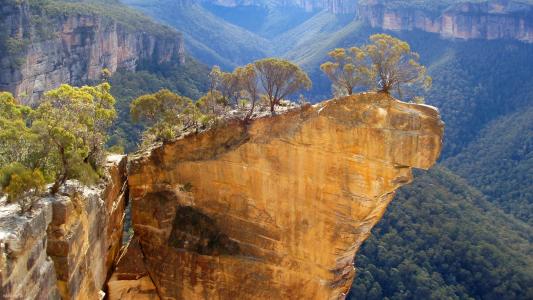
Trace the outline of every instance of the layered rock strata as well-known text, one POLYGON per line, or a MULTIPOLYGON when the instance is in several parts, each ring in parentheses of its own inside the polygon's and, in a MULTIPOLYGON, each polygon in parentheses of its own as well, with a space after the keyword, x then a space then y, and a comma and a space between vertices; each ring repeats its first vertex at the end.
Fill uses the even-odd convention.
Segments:
POLYGON ((98 299, 116 259, 121 246, 126 203, 127 199, 125 169, 126 161, 123 156, 115 156, 110 158, 108 167, 109 173, 109 179, 105 184, 93 188, 89 188, 75 184, 67 184, 62 190, 62 195, 58 196, 52 201, 53 215, 52 221, 47 230, 48 242, 47 253, 53 260, 57 276, 57 282, 62 299, 98 299))
POLYGON ((443 126, 437 110, 428 106, 403 103, 379 93, 366 93, 302 108, 272 117, 259 118, 248 124, 233 122, 201 133, 193 134, 129 158, 128 176, 134 233, 134 240, 118 263, 118 267, 108 286, 110 299, 135 299, 135 290, 146 299, 287 299, 342 299, 348 290, 355 275, 353 263, 355 254, 394 196, 396 189, 412 180, 411 167, 426 169, 433 165, 440 154, 443 126))
POLYGON ((127 199, 125 169, 127 160, 122 156, 109 157, 107 168, 107 179, 98 186, 85 187, 74 181, 68 181, 56 196, 40 199, 31 213, 22 216, 17 213, 18 208, 16 204, 0 204, 0 299, 101 299, 104 295, 102 290, 116 259, 121 246, 125 206, 127 199))
POLYGON ((48 242, 46 229, 52 218, 52 205, 48 198, 36 203, 30 216, 22 216, 18 215, 19 208, 16 204, 6 205, 5 198, 0 200, 0 299, 59 299, 59 293, 56 281, 56 274, 53 262, 46 252, 48 242))
POLYGON ((0 16, 2 16, 1 29, 0 39, 5 39, 6 49, 19 43, 19 49, 9 55, 0 53, 0 90, 10 91, 27 104, 35 104, 44 92, 65 83, 77 85, 100 79, 104 68, 114 73, 117 69, 134 70, 142 63, 152 63, 159 64, 173 61, 183 63, 185 58, 183 37, 178 33, 162 27, 161 32, 156 34, 140 28, 131 28, 108 17, 92 13, 71 13, 63 15, 50 15, 43 12, 34 12, 25 0, 12 4, 8 4, 0 6, 0 16))
POLYGON ((430 11, 414 7, 390 7, 385 4, 380 4, 373 1, 366 1, 370 4, 358 4, 357 9, 357 17, 373 27, 394 31, 415 29, 438 34, 445 38, 470 39, 484 39, 488 40, 503 39, 510 39, 533 43, 533 6, 513 1, 490 1, 478 3, 465 3, 454 5, 440 12, 430 11))

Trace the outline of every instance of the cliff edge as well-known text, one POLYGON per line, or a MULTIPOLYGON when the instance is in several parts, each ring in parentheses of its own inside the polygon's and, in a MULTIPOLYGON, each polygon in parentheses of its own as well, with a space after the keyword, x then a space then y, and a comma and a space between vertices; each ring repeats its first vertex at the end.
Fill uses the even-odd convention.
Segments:
POLYGON ((397 188, 412 181, 411 168, 429 169, 439 157, 442 144, 443 125, 437 110, 429 106, 404 103, 380 93, 366 93, 300 108, 281 115, 256 119, 247 125, 235 122, 183 138, 129 158, 128 177, 134 233, 134 238, 120 259, 108 285, 109 299, 134 299, 141 296, 149 299, 343 299, 356 275, 353 263, 356 252, 385 211, 397 188))

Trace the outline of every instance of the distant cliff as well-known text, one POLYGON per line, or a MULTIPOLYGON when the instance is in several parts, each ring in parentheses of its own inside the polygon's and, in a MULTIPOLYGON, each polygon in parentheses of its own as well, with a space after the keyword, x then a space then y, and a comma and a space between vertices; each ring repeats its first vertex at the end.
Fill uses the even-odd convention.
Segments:
POLYGON ((70 3, 59 1, 43 1, 44 4, 34 4, 39 2, 7 0, 0 8, 1 21, 0 36, 0 90, 11 91, 25 102, 31 104, 36 102, 44 91, 59 86, 62 82, 79 85, 88 81, 100 79, 102 69, 106 68, 113 72, 120 68, 134 70, 142 63, 161 63, 173 61, 183 62, 185 53, 182 36, 177 32, 163 26, 155 24, 145 17, 117 3, 101 4, 97 2, 77 3, 70 3))
MULTIPOLYGON (((418 1, 414 3, 407 1, 367 0, 287 0, 274 1, 254 0, 198 0, 200 1, 228 7, 254 5, 281 6, 285 7, 290 6, 299 7, 307 11, 326 10, 335 14, 354 14, 356 18, 364 21, 372 27, 395 31, 416 29, 428 32, 437 33, 446 38, 473 39, 510 39, 533 43, 533 5, 518 1, 500 0, 493 0, 482 2, 455 1, 455 5, 445 1, 434 3, 430 1, 418 1)), ((193 0, 184 1, 194 2, 193 0)))
POLYGON ((393 198, 396 189, 412 180, 411 168, 430 168, 438 158, 442 144, 443 125, 437 110, 428 106, 403 103, 380 93, 367 93, 307 106, 276 116, 256 119, 249 124, 232 122, 204 132, 191 134, 174 142, 131 156, 128 168, 128 181, 132 212, 134 238, 118 262, 117 267, 108 284, 109 299, 266 299, 343 299, 355 275, 354 256, 393 198))
POLYGON ((442 11, 437 11, 420 8, 415 6, 389 5, 375 1, 364 1, 357 6, 357 17, 363 20, 371 26, 389 30, 412 30, 416 29, 428 32, 437 33, 446 38, 471 39, 485 39, 489 40, 500 39, 512 39, 530 43, 533 43, 533 6, 513 1, 493 1, 474 3, 462 3, 450 6, 442 11))

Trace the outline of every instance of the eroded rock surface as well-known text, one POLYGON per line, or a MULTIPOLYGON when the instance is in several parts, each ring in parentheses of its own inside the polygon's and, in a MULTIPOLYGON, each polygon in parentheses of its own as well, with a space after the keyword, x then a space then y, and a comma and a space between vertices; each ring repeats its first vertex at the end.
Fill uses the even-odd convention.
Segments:
POLYGON ((444 38, 471 39, 484 39, 488 40, 503 39, 517 40, 533 44, 533 6, 521 2, 502 0, 493 0, 491 1, 483 1, 478 3, 470 2, 455 4, 440 12, 435 13, 427 10, 410 7, 392 7, 372 1, 358 5, 357 10, 358 18, 363 20, 370 26, 392 31, 409 30, 421 30, 426 32, 437 33, 444 38))
MULTIPOLYGON (((0 44, 4 38, 8 41, 18 41, 22 44, 15 53, 0 53, 0 90, 10 91, 26 104, 34 105, 38 103, 44 92, 65 83, 79 85, 100 79, 104 68, 113 73, 118 69, 134 70, 141 64, 158 64, 170 62, 184 62, 185 56, 183 37, 178 33, 162 26, 161 33, 153 33, 141 28, 131 28, 109 17, 89 12, 69 13, 48 13, 32 8, 31 1, 24 0, 20 1, 12 1, 0 4, 0 32, 7 36, 0 36, 0 44)), ((145 24, 148 28, 154 24, 145 24)))
POLYGON ((138 275, 118 270, 109 286, 110 299, 116 299, 129 286, 155 286, 151 293, 143 288, 143 297, 170 299, 340 299, 348 291, 355 274, 353 263, 355 253, 383 214, 398 187, 412 181, 411 167, 426 169, 433 165, 440 154, 443 126, 437 110, 428 106, 402 103, 383 94, 368 93, 294 110, 278 116, 256 119, 246 126, 237 122, 184 138, 130 158, 128 173, 133 223, 137 250, 131 252, 137 258, 128 257, 130 250, 120 260, 143 264, 138 275))
POLYGON ((125 170, 127 159, 123 156, 110 156, 106 168, 107 178, 101 184, 91 187, 84 186, 75 181, 68 181, 56 195, 40 199, 30 213, 23 215, 18 214, 18 205, 5 203, 5 199, 0 202, 0 299, 100 299, 104 295, 102 290, 118 255, 122 240, 125 205, 127 198, 125 170))

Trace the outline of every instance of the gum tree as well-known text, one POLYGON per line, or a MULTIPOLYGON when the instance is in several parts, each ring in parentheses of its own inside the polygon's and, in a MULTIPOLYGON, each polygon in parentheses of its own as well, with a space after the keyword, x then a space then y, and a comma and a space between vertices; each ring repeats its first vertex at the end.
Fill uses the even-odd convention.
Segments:
POLYGON ((281 100, 303 89, 310 89, 312 84, 307 74, 298 66, 286 60, 274 58, 267 58, 254 62, 254 65, 257 72, 258 81, 262 90, 266 95, 270 108, 271 113, 274 114, 276 105, 279 105, 281 100))

